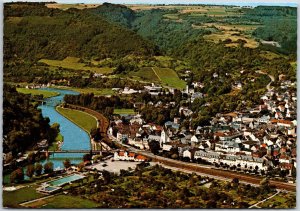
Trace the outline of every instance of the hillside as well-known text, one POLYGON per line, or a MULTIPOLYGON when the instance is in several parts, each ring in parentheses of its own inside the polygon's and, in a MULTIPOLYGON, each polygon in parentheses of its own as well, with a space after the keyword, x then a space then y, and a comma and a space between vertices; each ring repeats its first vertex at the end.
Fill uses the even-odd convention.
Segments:
POLYGON ((31 60, 38 60, 42 58, 51 59, 63 59, 68 56, 72 56, 82 58, 91 58, 98 57, 102 58, 111 57, 113 58, 122 57, 129 54, 143 56, 150 56, 157 53, 155 46, 138 35, 134 32, 116 25, 92 14, 88 14, 76 9, 70 9, 66 11, 57 11, 57 9, 50 9, 42 5, 37 6, 43 8, 39 12, 26 4, 14 5, 6 4, 4 10, 5 10, 4 33, 4 48, 5 60, 16 56, 20 58, 31 60))

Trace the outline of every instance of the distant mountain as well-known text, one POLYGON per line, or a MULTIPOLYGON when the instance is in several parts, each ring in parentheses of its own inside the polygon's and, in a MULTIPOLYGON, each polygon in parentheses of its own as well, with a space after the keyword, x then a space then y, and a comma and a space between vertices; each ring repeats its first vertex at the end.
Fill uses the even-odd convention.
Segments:
POLYGON ((114 58, 123 57, 130 54, 134 55, 149 56, 156 54, 157 50, 154 45, 132 31, 121 27, 95 15, 76 9, 70 9, 66 11, 60 11, 56 9, 50 9, 41 4, 35 7, 30 4, 16 3, 18 4, 5 4, 4 9, 5 13, 4 28, 4 51, 5 59, 9 59, 14 57, 23 58, 34 60, 42 58, 55 59, 62 59, 68 56, 73 56, 83 58, 89 58, 96 57, 101 58, 110 57, 114 58))

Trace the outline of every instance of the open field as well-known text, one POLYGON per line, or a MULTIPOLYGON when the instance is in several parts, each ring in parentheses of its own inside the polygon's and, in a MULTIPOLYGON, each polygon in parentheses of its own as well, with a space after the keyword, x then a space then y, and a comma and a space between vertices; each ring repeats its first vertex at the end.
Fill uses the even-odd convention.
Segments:
POLYGON ((178 77, 177 73, 173 70, 169 68, 160 68, 154 67, 152 68, 155 73, 158 77, 163 83, 164 85, 180 89, 184 89, 186 85, 186 83, 178 77))
POLYGON ((93 200, 84 199, 80 197, 67 195, 58 195, 53 197, 52 197, 33 202, 29 204, 26 204, 26 207, 31 208, 48 208, 57 209, 66 208, 64 209, 71 208, 75 209, 86 208, 96 208, 98 204, 92 201, 93 200))
POLYGON ((52 97, 60 95, 58 94, 60 93, 53 91, 41 90, 35 89, 19 88, 17 88, 17 91, 24 94, 39 95, 43 95, 43 98, 48 98, 52 97))
POLYGON ((130 5, 125 5, 127 6, 133 10, 141 10, 162 9, 166 9, 164 10, 170 9, 168 10, 176 9, 181 13, 191 13, 192 15, 196 15, 203 16, 201 15, 216 16, 221 16, 219 17, 227 16, 240 15, 239 8, 220 6, 209 6, 189 5, 152 5, 132 4, 130 5))
POLYGON ((111 89, 106 89, 90 88, 71 88, 70 90, 76 91, 84 94, 88 93, 92 93, 97 96, 98 94, 98 96, 103 95, 111 95, 116 94, 114 93, 116 92, 111 89))
POLYGON ((69 119, 83 129, 89 133, 91 130, 92 129, 97 127, 97 122, 95 118, 88 114, 84 112, 76 110, 71 109, 67 109, 59 107, 57 107, 57 111, 64 116, 69 119))
POLYGON ((273 52, 267 51, 262 51, 264 52, 260 53, 260 56, 267 59, 271 60, 274 59, 282 57, 281 56, 273 52))
POLYGON ((20 208, 19 204, 27 201, 36 199, 42 197, 43 195, 37 192, 36 191, 37 185, 34 184, 14 191, 3 191, 3 207, 18 208, 20 208))
POLYGON ((101 5, 102 4, 80 4, 82 3, 74 4, 59 4, 55 3, 53 4, 47 4, 45 5, 49 8, 55 8, 59 9, 66 10, 70 8, 82 9, 93 8, 94 8, 101 5))
POLYGON ((106 67, 102 68, 96 67, 92 67, 86 66, 86 64, 78 62, 81 60, 79 58, 73 57, 68 57, 63 60, 55 60, 43 59, 39 60, 39 62, 44 63, 50 66, 66 68, 67 69, 77 70, 86 71, 91 71, 95 73, 107 74, 112 72, 112 68, 108 68, 106 67))
POLYGON ((158 77, 156 76, 151 67, 141 67, 139 71, 135 72, 129 72, 128 76, 135 76, 141 78, 143 80, 153 82, 158 82, 160 81, 158 77))
POLYGON ((293 204, 296 204, 296 194, 294 193, 289 192, 287 193, 280 193, 272 198, 260 204, 258 204, 259 207, 264 208, 283 208, 281 209, 289 208, 293 206, 293 204))
POLYGON ((231 30, 236 30, 245 32, 246 31, 253 31, 260 26, 262 25, 237 25, 239 24, 233 25, 226 24, 212 23, 205 23, 204 25, 203 23, 203 28, 207 27, 209 28, 214 26, 215 27, 220 30, 228 31, 231 30))
MULTIPOLYGON (((259 43, 249 36, 243 35, 238 32, 234 31, 224 31, 222 32, 216 33, 208 35, 202 36, 207 40, 212 41, 216 43, 217 43, 221 40, 222 41, 224 41, 228 39, 231 39, 232 42, 237 42, 239 39, 242 40, 246 41, 245 45, 243 46, 251 48, 257 48, 259 45, 259 43)), ((229 47, 235 46, 237 45, 230 45, 233 44, 237 44, 235 43, 227 43, 229 44, 225 44, 229 47)))
POLYGON ((92 93, 96 96, 111 95, 115 94, 115 91, 111 90, 113 89, 107 88, 78 88, 74 87, 60 86, 54 86, 54 88, 69 90, 75 91, 83 94, 92 93))
POLYGON ((114 114, 121 114, 119 115, 124 114, 135 114, 135 111, 132 109, 114 109, 114 114))

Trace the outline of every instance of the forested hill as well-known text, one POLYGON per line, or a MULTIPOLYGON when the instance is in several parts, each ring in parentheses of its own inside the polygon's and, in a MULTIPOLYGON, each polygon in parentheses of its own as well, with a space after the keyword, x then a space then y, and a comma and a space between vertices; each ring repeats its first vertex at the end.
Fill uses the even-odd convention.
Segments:
POLYGON ((3 134, 4 138, 3 145, 3 153, 12 152, 14 156, 34 146, 38 142, 42 140, 42 139, 46 139, 50 142, 54 141, 56 136, 59 131, 55 124, 51 128, 48 122, 50 122, 49 118, 43 118, 41 111, 37 109, 37 105, 33 106, 30 96, 23 94, 17 92, 15 88, 8 85, 4 83, 3 96, 3 134))
POLYGON ((237 25, 246 24, 259 26, 252 34, 254 38, 278 42, 282 47, 278 49, 270 49, 286 54, 296 54, 297 30, 297 8, 291 7, 265 6, 259 6, 251 9, 245 8, 240 8, 241 15, 235 16, 225 16, 221 18, 217 16, 211 16, 188 13, 182 13, 175 9, 155 9, 138 11, 134 11, 123 5, 118 5, 106 3, 96 8, 88 9, 85 12, 90 12, 122 26, 131 29, 143 37, 155 43, 160 49, 170 53, 173 50, 184 43, 187 43, 197 37, 215 32, 202 27, 194 28, 193 23, 202 26, 207 23, 237 25))
POLYGON ((5 12, 4 31, 4 51, 5 59, 9 59, 15 57, 31 60, 37 60, 41 58, 56 59, 62 59, 68 56, 73 56, 83 58, 91 58, 95 56, 100 57, 109 57, 114 58, 123 57, 127 55, 133 55, 150 56, 157 53, 156 46, 147 41, 143 38, 132 31, 107 21, 98 16, 75 9, 70 9, 66 11, 59 11, 56 9, 50 9, 41 4, 37 4, 38 6, 17 3, 19 4, 5 4, 4 8, 5 12))
POLYGON ((119 5, 107 3, 103 3, 103 5, 99 6, 96 8, 89 9, 90 12, 94 14, 100 15, 104 17, 108 20, 112 22, 114 22, 126 27, 130 28, 132 26, 132 22, 135 20, 136 16, 135 12, 129 8, 123 5, 119 5))

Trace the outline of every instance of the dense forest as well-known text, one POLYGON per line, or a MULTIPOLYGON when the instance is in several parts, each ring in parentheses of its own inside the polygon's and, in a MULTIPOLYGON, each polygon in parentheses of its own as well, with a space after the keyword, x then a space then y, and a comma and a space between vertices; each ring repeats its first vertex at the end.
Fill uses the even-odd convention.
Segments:
POLYGON ((3 145, 3 153, 12 152, 14 156, 18 154, 18 153, 35 146, 37 142, 41 141, 42 139, 46 139, 50 142, 54 140, 59 131, 59 126, 56 124, 52 126, 49 125, 50 119, 42 117, 41 111, 37 109, 37 105, 33 105, 30 95, 21 94, 17 92, 15 88, 8 85, 4 83, 3 96, 3 125, 5 125, 3 128, 3 134, 4 138, 3 145))
POLYGON ((12 9, 13 5, 5 5, 4 42, 4 51, 5 59, 10 61, 13 57, 24 58, 27 60, 35 61, 42 58, 55 59, 63 59, 67 56, 73 56, 83 58, 104 57, 102 58, 110 57, 114 58, 123 57, 129 54, 138 55, 155 55, 157 51, 154 45, 144 39, 132 31, 121 27, 109 22, 98 16, 92 15, 76 9, 70 9, 64 12, 55 12, 58 10, 45 8, 42 10, 35 9, 31 10, 31 6, 22 5, 23 10, 16 10, 12 9), (15 13, 19 16, 10 16, 15 13), (38 15, 36 10, 39 11, 38 15))

